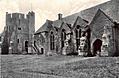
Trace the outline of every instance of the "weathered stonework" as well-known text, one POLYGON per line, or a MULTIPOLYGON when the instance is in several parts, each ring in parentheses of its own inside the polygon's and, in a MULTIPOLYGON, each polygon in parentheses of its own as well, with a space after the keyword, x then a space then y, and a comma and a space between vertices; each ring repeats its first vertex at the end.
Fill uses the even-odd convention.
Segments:
MULTIPOLYGON (((18 13, 13 13, 11 14, 7 12, 6 15, 6 30, 4 30, 5 33, 4 40, 2 44, 2 54, 10 54, 8 53, 13 54, 21 54, 28 53, 28 52, 29 48, 31 48, 31 44, 32 45, 34 40, 33 35, 35 31, 35 25, 34 27, 35 21, 35 13, 33 12, 29 12, 26 16, 25 18, 24 14, 18 13), (9 50, 5 51, 6 47, 7 48, 9 50), (9 46, 7 47, 5 46, 9 46)), ((31 51, 29 51, 30 52, 32 52, 32 48, 31 51)))
POLYGON ((118 56, 119 54, 119 23, 118 25, 119 19, 118 20, 119 12, 119 2, 116 0, 112 0, 107 2, 96 6, 85 10, 75 14, 62 18, 62 14, 58 14, 58 20, 54 21, 46 21, 46 22, 37 32, 36 30, 35 36, 39 35, 44 33, 45 34, 43 38, 47 41, 43 44, 46 55, 49 53, 63 54, 65 55, 72 54, 78 54, 78 53, 80 46, 80 40, 81 36, 86 36, 86 42, 85 46, 87 47, 85 51, 86 53, 87 51, 86 56, 90 56, 101 55, 103 41, 102 37, 104 33, 104 27, 106 26, 108 31, 111 33, 108 36, 109 41, 107 51, 107 56, 118 56), (55 47, 52 50, 51 46, 55 47), (53 34, 51 36, 51 30, 53 34))

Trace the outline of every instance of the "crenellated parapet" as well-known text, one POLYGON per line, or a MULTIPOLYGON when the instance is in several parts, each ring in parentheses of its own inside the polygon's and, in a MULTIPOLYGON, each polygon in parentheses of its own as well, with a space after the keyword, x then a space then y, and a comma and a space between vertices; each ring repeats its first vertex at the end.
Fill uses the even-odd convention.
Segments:
MULTIPOLYGON (((6 36, 7 34, 6 39, 8 39, 4 41, 6 41, 8 40, 8 41, 9 46, 7 47, 9 47, 9 51, 12 51, 9 53, 19 53, 24 51, 28 52, 28 47, 32 47, 31 46, 33 42, 33 35, 35 31, 35 13, 32 11, 30 11, 30 12, 26 14, 20 13, 10 13, 6 12, 6 36), (13 42, 12 44, 9 42, 13 42)), ((8 42, 6 42, 4 42, 6 43, 8 42)))
POLYGON ((17 13, 10 13, 6 12, 6 18, 9 19, 29 19, 31 17, 35 17, 35 13, 32 11, 27 14, 17 13))

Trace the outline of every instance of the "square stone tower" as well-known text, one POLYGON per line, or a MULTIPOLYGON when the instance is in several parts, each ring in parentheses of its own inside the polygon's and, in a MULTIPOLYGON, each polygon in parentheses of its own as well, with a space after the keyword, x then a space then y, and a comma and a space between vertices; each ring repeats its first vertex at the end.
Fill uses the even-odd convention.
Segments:
POLYGON ((35 13, 33 11, 29 12, 28 15, 27 13, 25 18, 25 14, 19 13, 13 13, 11 14, 7 12, 6 15, 6 27, 5 27, 6 29, 4 30, 5 34, 4 39, 2 45, 3 46, 2 49, 2 53, 4 54, 10 54, 8 53, 13 54, 21 54, 28 53, 32 52, 31 46, 33 43, 34 39, 33 35, 35 31, 35 13), (7 51, 4 53, 5 50, 7 46, 7 51))

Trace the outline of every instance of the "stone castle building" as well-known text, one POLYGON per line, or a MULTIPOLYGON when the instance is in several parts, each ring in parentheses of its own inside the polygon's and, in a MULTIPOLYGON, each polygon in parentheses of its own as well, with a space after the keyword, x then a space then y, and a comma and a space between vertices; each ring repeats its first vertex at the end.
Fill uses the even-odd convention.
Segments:
POLYGON ((47 19, 43 26, 38 29, 35 34, 34 39, 35 37, 35 42, 34 44, 37 48, 37 52, 46 54, 47 55, 59 54, 68 55, 73 54, 77 54, 85 56, 94 56, 98 55, 105 56, 119 56, 119 1, 117 0, 112 0, 99 5, 98 5, 74 14, 63 18, 62 15, 63 14, 58 14, 58 20, 52 21, 47 19))
POLYGON ((2 51, 1 53, 4 54, 22 54, 30 52, 32 52, 32 48, 31 48, 34 41, 34 39, 33 35, 35 32, 35 13, 32 11, 30 12, 25 16, 24 14, 20 13, 13 13, 11 14, 7 12, 6 15, 6 25, 4 29, 4 34, 3 38, 4 37, 1 45, 2 51))

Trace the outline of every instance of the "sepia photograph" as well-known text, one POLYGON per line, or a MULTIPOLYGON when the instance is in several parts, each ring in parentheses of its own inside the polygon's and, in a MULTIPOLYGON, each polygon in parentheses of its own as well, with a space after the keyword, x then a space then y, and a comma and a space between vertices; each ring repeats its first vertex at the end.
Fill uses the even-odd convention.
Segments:
POLYGON ((119 0, 0 0, 0 77, 3 78, 119 78, 119 0))

